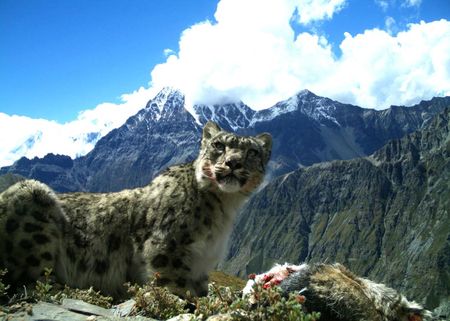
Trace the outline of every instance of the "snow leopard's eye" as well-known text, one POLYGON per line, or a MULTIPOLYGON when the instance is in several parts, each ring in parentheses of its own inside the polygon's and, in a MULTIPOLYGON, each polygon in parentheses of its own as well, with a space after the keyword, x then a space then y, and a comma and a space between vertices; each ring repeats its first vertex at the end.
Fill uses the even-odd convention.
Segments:
POLYGON ((247 153, 248 157, 255 157, 259 155, 259 151, 255 150, 257 149, 250 148, 252 149, 249 149, 247 153))
POLYGON ((224 152, 225 150, 225 145, 223 143, 216 141, 217 142, 213 142, 212 145, 214 149, 220 152, 224 152))

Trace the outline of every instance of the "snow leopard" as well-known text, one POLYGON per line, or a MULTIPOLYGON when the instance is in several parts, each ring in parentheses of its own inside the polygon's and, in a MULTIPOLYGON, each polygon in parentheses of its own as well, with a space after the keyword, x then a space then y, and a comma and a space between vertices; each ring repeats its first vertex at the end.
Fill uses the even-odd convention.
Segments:
POLYGON ((202 296, 207 294, 208 274, 217 264, 224 254, 235 216, 240 208, 263 181, 272 146, 271 134, 265 133, 254 136, 240 136, 223 130, 215 123, 210 121, 204 125, 198 157, 192 162, 170 167, 158 175, 148 186, 109 193, 93 193, 81 192, 57 194, 46 185, 34 180, 28 180, 17 183, 0 194, 0 268, 6 268, 10 283, 16 286, 28 284, 41 277, 46 268, 50 268, 55 279, 59 283, 78 288, 93 288, 113 297, 121 297, 127 294, 123 283, 144 284, 156 275, 157 284, 180 296, 202 296))

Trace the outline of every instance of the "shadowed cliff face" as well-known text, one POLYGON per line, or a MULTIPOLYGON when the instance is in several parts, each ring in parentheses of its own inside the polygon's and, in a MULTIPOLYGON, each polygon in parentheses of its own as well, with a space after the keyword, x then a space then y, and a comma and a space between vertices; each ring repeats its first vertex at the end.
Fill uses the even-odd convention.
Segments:
POLYGON ((38 179, 60 192, 79 191, 108 192, 145 185, 163 169, 172 164, 181 163, 194 159, 198 152, 202 124, 209 120, 214 120, 224 129, 244 135, 253 135, 263 132, 271 132, 274 142, 272 159, 268 167, 268 180, 303 166, 308 166, 319 162, 340 159, 349 159, 368 155, 384 145, 390 139, 399 138, 422 127, 435 114, 450 104, 450 97, 442 98, 435 98, 412 107, 395 107, 382 111, 371 110, 344 104, 322 97, 317 96, 306 90, 268 109, 256 112, 242 103, 209 106, 201 105, 194 106, 194 115, 186 111, 183 93, 167 88, 162 91, 135 115, 129 118, 124 125, 112 131, 100 140, 92 151, 85 156, 72 160, 68 156, 50 154, 43 158, 28 159, 23 158, 11 166, 0 169, 0 174, 15 173, 25 177, 38 179))
POLYGON ((371 156, 347 161, 337 161, 319 164, 292 172, 275 180, 267 186, 249 202, 239 217, 234 230, 229 253, 224 268, 229 272, 245 275, 266 270, 275 262, 341 262, 357 273, 394 287, 431 308, 449 300, 450 292, 450 107, 429 122, 424 129, 390 142, 371 156))

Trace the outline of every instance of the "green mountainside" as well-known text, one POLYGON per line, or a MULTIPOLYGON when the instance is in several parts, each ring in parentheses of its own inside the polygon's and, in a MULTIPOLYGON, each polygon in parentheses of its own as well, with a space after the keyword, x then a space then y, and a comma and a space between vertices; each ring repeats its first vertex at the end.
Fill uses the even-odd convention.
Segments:
POLYGON ((371 156, 347 161, 336 161, 318 164, 289 173, 271 182, 247 204, 236 223, 227 259, 222 268, 226 271, 243 276, 249 273, 267 270, 276 262, 341 262, 353 271, 378 282, 382 282, 402 292, 408 297, 424 304, 430 309, 449 304, 450 290, 450 108, 446 108, 424 128, 401 139, 393 140, 371 156))
POLYGON ((5 190, 10 186, 16 183, 17 182, 25 179, 24 177, 16 174, 8 173, 7 174, 1 175, 0 176, 0 192, 4 191, 5 190))

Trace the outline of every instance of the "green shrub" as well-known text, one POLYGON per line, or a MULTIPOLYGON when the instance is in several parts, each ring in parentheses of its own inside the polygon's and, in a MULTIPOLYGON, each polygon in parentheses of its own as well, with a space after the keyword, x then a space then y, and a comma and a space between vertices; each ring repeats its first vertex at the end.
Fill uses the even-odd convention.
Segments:
POLYGON ((167 319, 183 313, 187 312, 184 307, 186 306, 186 301, 182 300, 177 296, 172 294, 165 288, 156 286, 158 274, 155 274, 155 278, 148 284, 142 287, 137 285, 132 285, 128 284, 128 291, 133 297, 136 302, 135 310, 133 314, 146 316, 148 317, 160 319, 167 319))
POLYGON ((51 301, 52 292, 53 288, 52 282, 50 276, 52 272, 52 269, 46 268, 45 267, 44 274, 44 279, 43 281, 37 280, 36 282, 35 289, 33 294, 34 298, 38 301, 51 301))
POLYGON ((100 291, 96 291, 91 287, 88 289, 80 289, 72 288, 66 285, 62 289, 62 286, 53 282, 51 276, 52 269, 45 269, 43 281, 36 281, 35 289, 31 296, 34 301, 42 301, 54 303, 61 303, 63 299, 67 298, 81 300, 85 302, 106 308, 110 308, 112 304, 113 298, 111 297, 102 295, 100 291))
POLYGON ((233 320, 248 320, 287 321, 314 321, 319 319, 320 315, 317 313, 308 314, 303 311, 303 307, 304 297, 300 296, 292 295, 288 298, 284 298, 277 287, 265 289, 261 286, 257 285, 254 289, 254 303, 251 303, 248 298, 242 298, 239 292, 230 290, 230 288, 222 287, 217 287, 213 282, 209 288, 209 293, 207 297, 196 299, 196 309, 195 314, 199 319, 204 320, 209 316, 221 313, 230 315, 233 320))
POLYGON ((3 282, 3 278, 4 276, 7 272, 6 268, 5 270, 0 270, 0 299, 6 296, 7 295, 7 291, 9 287, 9 285, 5 285, 3 282))
POLYGON ((183 300, 172 294, 167 289, 155 286, 157 278, 144 287, 136 286, 129 286, 129 292, 133 295, 136 305, 133 314, 164 320, 187 312, 185 308, 188 304, 194 305, 194 310, 193 320, 206 320, 208 317, 219 314, 225 314, 233 320, 252 321, 256 320, 279 321, 315 321, 319 319, 320 315, 316 313, 309 314, 304 312, 303 307, 304 297, 299 295, 291 295, 287 298, 283 297, 277 287, 265 289, 261 286, 256 286, 254 293, 254 304, 247 298, 242 298, 240 291, 234 290, 230 287, 218 286, 213 282, 209 284, 208 295, 200 298, 192 297, 183 300))
POLYGON ((113 300, 113 298, 109 296, 102 295, 100 291, 96 291, 91 287, 88 289, 81 289, 71 288, 65 285, 63 290, 57 292, 53 297, 54 300, 59 303, 64 299, 67 298, 79 300, 95 305, 105 308, 111 308, 113 300))

